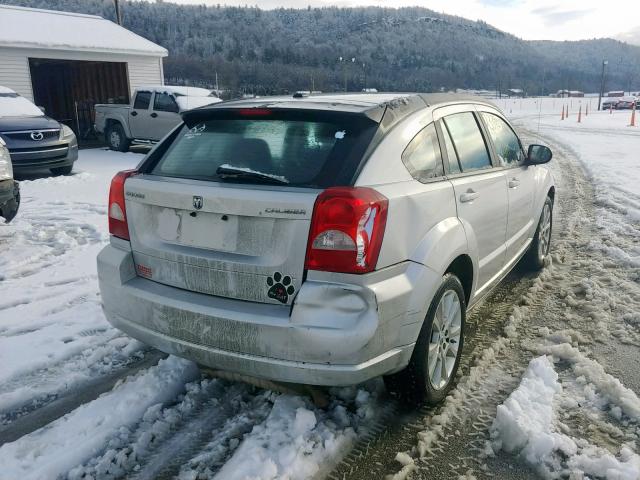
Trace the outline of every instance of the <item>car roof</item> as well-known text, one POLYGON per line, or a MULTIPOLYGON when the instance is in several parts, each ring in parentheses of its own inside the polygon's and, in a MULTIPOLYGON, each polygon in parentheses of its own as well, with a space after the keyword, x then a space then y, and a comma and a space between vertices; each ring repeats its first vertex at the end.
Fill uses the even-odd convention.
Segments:
POLYGON ((339 112, 364 114, 379 122, 387 108, 393 109, 396 122, 413 112, 423 109, 449 104, 466 103, 484 104, 496 108, 494 104, 482 97, 466 94, 446 93, 364 93, 337 93, 315 94, 296 96, 291 95, 283 96, 272 96, 233 100, 223 102, 199 108, 198 110, 216 110, 240 108, 306 109, 311 110, 326 110, 339 112))

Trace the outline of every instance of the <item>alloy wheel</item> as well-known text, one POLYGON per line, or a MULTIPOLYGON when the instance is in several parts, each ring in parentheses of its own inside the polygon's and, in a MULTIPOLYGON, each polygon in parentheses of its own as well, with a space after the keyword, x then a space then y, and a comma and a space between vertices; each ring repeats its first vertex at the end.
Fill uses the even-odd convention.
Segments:
POLYGON ((428 349, 428 375, 431 386, 436 390, 442 390, 449 382, 457 359, 461 336, 461 321, 462 315, 460 301, 457 294, 454 290, 446 290, 442 296, 436 310, 431 329, 431 334, 428 349))

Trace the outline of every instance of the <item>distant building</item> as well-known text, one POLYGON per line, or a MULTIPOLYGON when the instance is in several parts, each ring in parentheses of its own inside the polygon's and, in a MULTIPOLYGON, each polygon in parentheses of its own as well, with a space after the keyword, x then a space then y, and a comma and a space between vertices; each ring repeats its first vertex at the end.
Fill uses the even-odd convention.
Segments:
POLYGON ((44 108, 48 115, 83 133, 93 126, 94 104, 111 102, 128 103, 133 90, 140 85, 160 85, 164 84, 162 60, 168 53, 166 49, 104 18, 97 16, 47 10, 0 5, 0 85, 7 87, 44 108))
POLYGON ((585 96, 584 92, 575 90, 571 90, 570 92, 569 90, 569 97, 579 98, 585 96))
POLYGON ((607 92, 605 96, 610 97, 621 97, 625 96, 624 91, 609 91, 611 92, 607 92))

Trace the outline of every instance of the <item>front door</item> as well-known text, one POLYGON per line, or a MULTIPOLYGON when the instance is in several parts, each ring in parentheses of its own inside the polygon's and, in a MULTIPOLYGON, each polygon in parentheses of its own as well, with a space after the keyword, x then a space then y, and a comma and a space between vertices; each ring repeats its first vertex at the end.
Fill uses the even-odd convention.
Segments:
POLYGON ((535 168, 525 165, 526 156, 517 136, 507 122, 495 112, 484 111, 480 114, 489 137, 494 147, 497 163, 503 167, 506 178, 509 204, 506 240, 506 259, 508 264, 523 253, 534 233, 536 222, 533 213, 535 174, 535 168))
POLYGON ((471 111, 464 111, 464 106, 453 107, 453 113, 447 114, 452 110, 448 107, 439 112, 441 119, 439 125, 448 159, 449 178, 454 187, 459 218, 464 225, 470 248, 476 250, 478 261, 477 283, 476 294, 481 295, 499 274, 505 265, 505 243, 508 207, 507 187, 503 170, 494 168, 489 152, 475 113, 471 111))
POLYGON ((177 104, 173 96, 165 92, 156 92, 154 97, 153 106, 153 110, 150 116, 149 124, 150 128, 150 135, 147 139, 154 140, 160 140, 182 121, 177 104))
POLYGON ((137 91, 132 107, 129 113, 129 126, 132 138, 139 139, 146 139, 149 132, 149 120, 151 100, 153 93, 150 91, 137 91))

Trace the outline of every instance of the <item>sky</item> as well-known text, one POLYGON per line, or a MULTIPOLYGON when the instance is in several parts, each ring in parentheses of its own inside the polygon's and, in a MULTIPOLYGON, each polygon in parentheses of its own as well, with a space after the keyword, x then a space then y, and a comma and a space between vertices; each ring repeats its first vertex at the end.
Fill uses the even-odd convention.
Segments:
POLYGON ((482 20, 502 30, 524 39, 574 40, 605 37, 623 38, 627 41, 640 41, 640 16, 636 7, 636 0, 525 0, 166 0, 178 3, 204 4, 214 5, 257 6, 264 9, 269 9, 281 7, 296 8, 331 6, 351 7, 368 5, 389 7, 420 6, 444 13, 461 16, 473 20, 482 20))

